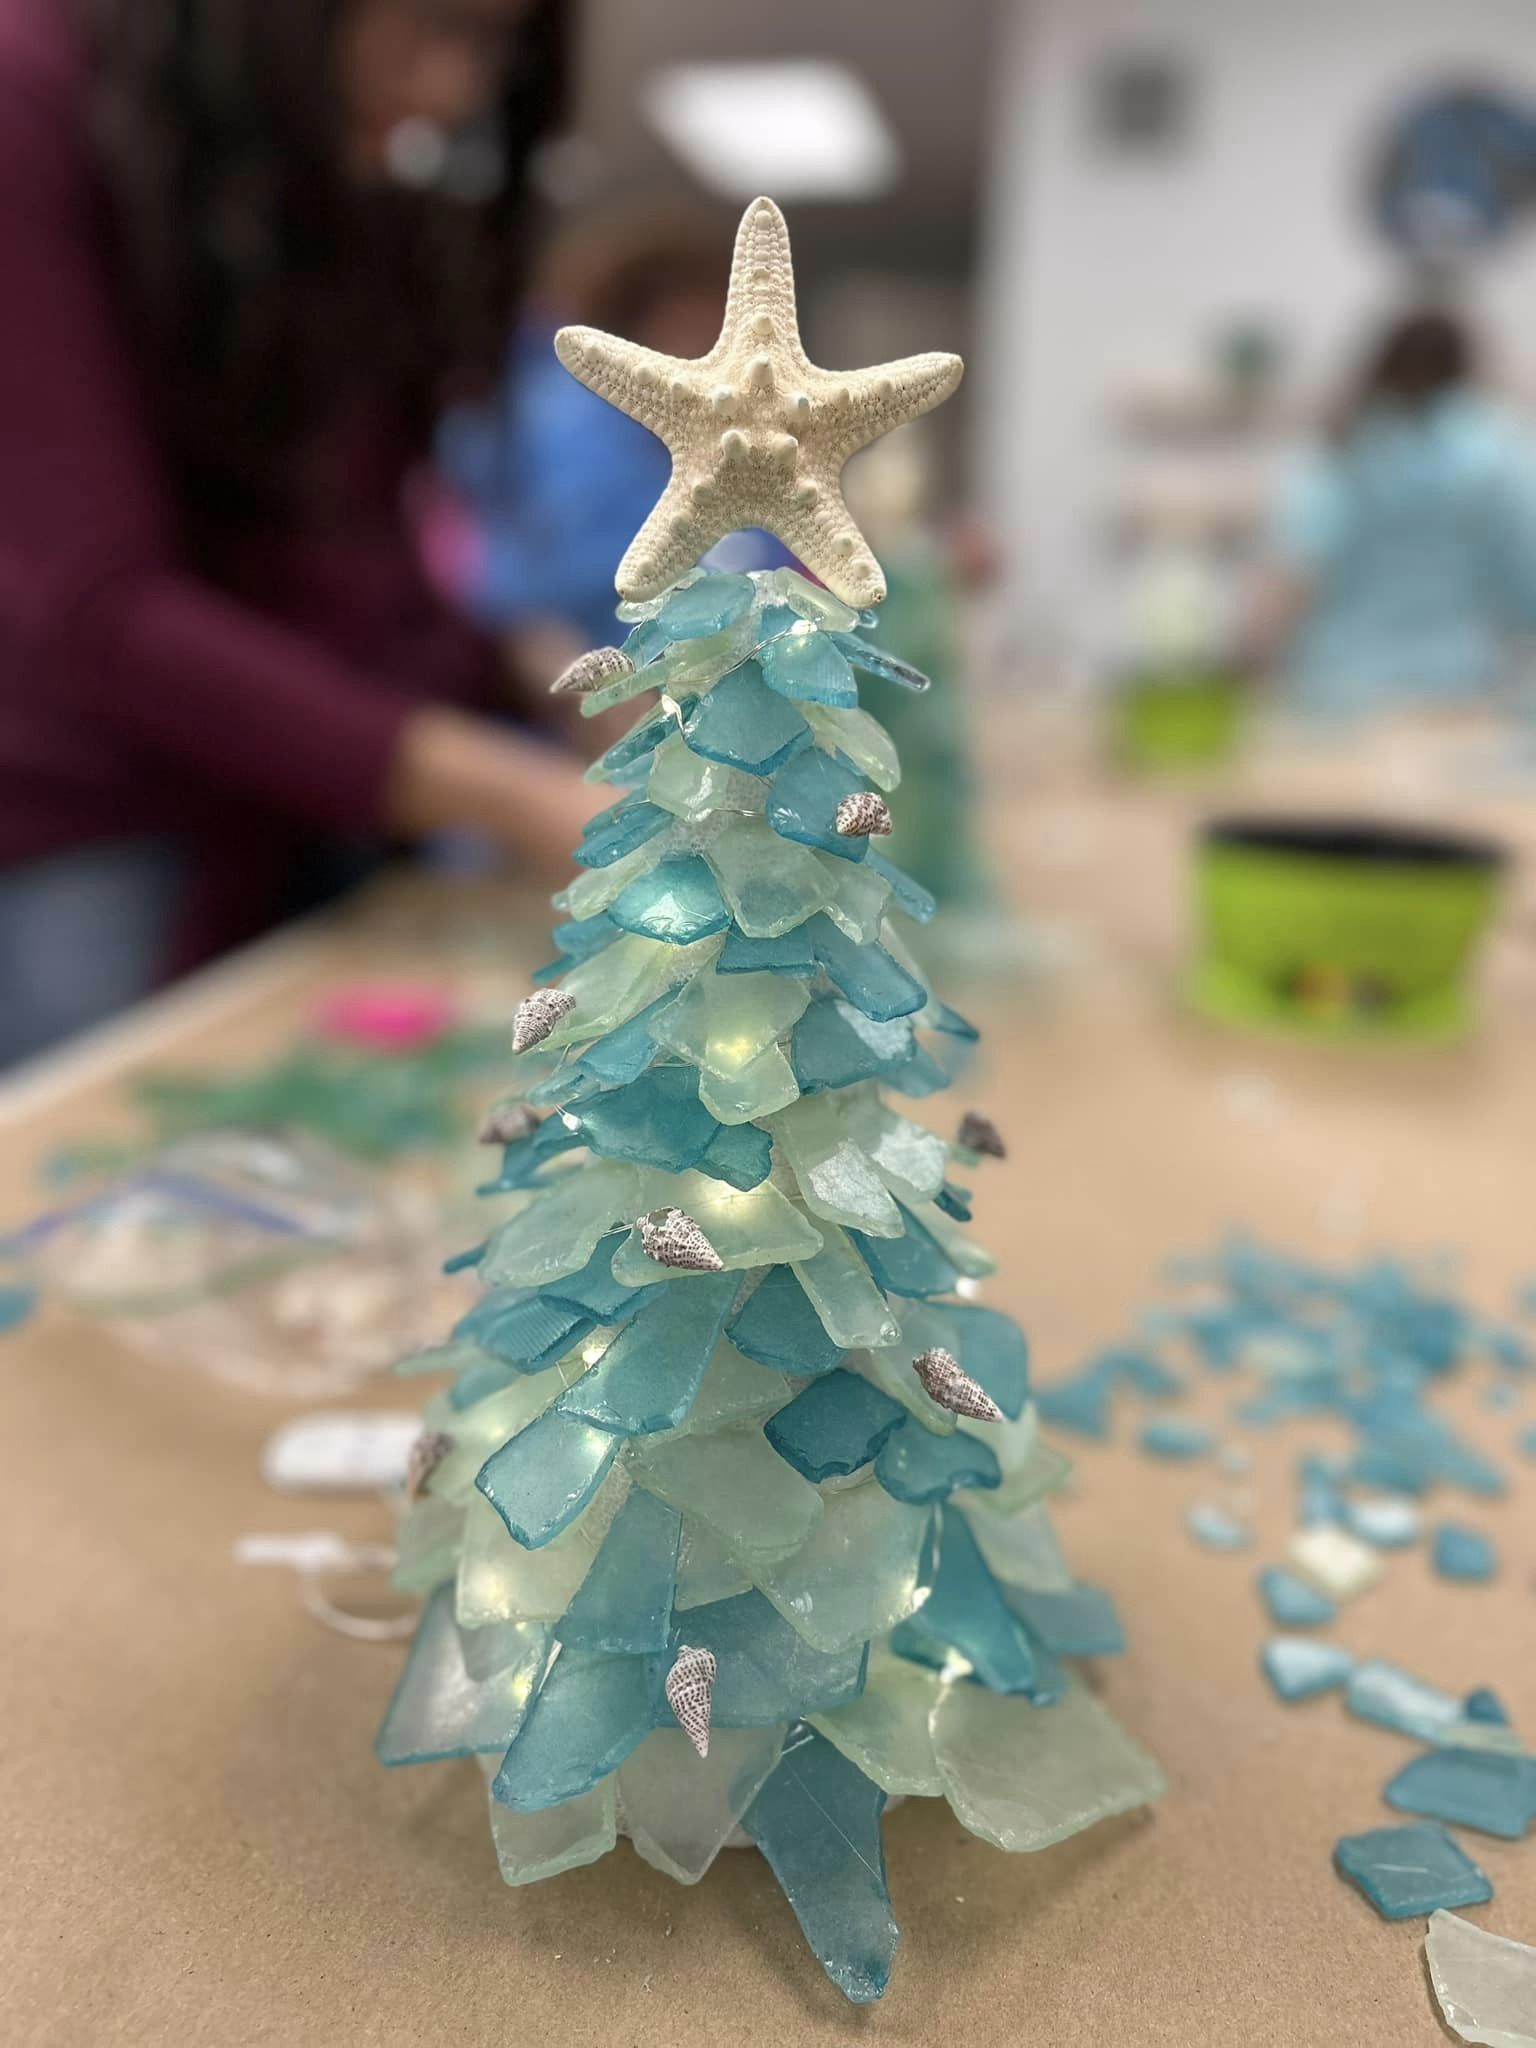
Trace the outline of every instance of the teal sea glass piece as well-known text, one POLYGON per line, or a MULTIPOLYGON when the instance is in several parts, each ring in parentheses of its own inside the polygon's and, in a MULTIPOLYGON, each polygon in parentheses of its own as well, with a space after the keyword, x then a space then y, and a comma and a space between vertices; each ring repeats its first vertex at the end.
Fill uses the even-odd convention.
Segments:
POLYGON ((788 1743, 778 1764, 743 1817, 742 1826, 764 1853, 808 1941, 833 1983, 854 2003, 868 2003, 884 1993, 899 1940, 890 1905, 880 1824, 887 1796, 822 1736, 808 1729, 788 1743))
POLYGON ((879 1023, 910 1016, 924 1008, 928 1001, 928 990, 879 943, 857 944, 840 931, 824 913, 812 919, 808 928, 818 961, 837 990, 867 1017, 879 1023))
MULTIPOLYGON (((665 740, 679 730, 680 721, 677 713, 664 709, 657 713, 649 713, 640 719, 632 730, 608 749, 586 773, 588 781, 610 781, 641 762, 665 740)), ((679 711, 685 713, 694 706, 687 700, 679 700, 679 711)))
POLYGON ((833 632, 829 636, 846 655, 855 668, 875 679, 895 683, 900 687, 915 692, 925 692, 931 687, 930 680, 923 672, 858 635, 833 632))
POLYGON ((465 1639, 454 1618, 453 1586, 449 1583, 435 1590, 423 1613, 402 1674, 375 1741, 376 1755, 385 1765, 401 1765, 504 1752, 520 1726, 550 1658, 552 1632, 547 1624, 520 1624, 498 1632, 503 1664, 482 1678, 473 1677, 466 1666, 465 1639))
POLYGON ((1427 1742, 1440 1741, 1462 1716, 1460 1698, 1433 1686, 1386 1660, 1375 1659, 1361 1662, 1350 1674, 1346 1692, 1346 1705, 1356 1716, 1427 1742))
POLYGON ((579 1172, 565 1174, 492 1235, 480 1269, 487 1286, 548 1286, 587 1265, 600 1239, 608 1235, 618 1221, 646 1212, 666 1192, 667 1180, 660 1172, 619 1161, 591 1161, 579 1172))
POLYGON ((821 1227, 822 1249, 814 1256, 797 1260, 796 1268, 800 1284, 815 1309, 829 1338, 845 1349, 879 1348, 899 1341, 900 1325, 849 1235, 837 1226, 826 1222, 821 1227))
POLYGON ((1433 1532, 1431 1553, 1434 1569, 1442 1577, 1463 1582, 1484 1582, 1493 1578, 1497 1570, 1497 1555, 1491 1540, 1479 1531, 1455 1523, 1441 1523, 1433 1532))
POLYGON ((794 1027, 789 1058, 802 1094, 842 1088, 859 1082, 894 1078, 912 1060, 915 1049, 914 1029, 906 1019, 882 1022, 868 1018, 854 1005, 839 998, 819 998, 811 1003, 794 1027))
POLYGON ((774 1727, 813 1713, 828 1712, 859 1696, 864 1684, 868 1658, 867 1642, 830 1653, 817 1650, 759 1593, 754 1591, 691 1609, 679 1620, 669 1652, 673 1657, 684 1644, 713 1651, 718 1665, 711 1710, 713 1726, 724 1728, 774 1727))
POLYGON ((633 1489, 610 1529, 591 1569, 556 1629, 564 1651, 581 1650, 626 1655, 658 1654, 666 1648, 671 1629, 681 1534, 681 1516, 651 1495, 633 1489))
POLYGON ((585 1265, 577 1271, 554 1282, 545 1299, 558 1299, 560 1303, 581 1308, 601 1324, 622 1323, 643 1298, 642 1290, 627 1287, 615 1280, 612 1273, 613 1256, 626 1237, 624 1232, 614 1232, 602 1239, 585 1265))
POLYGON ((967 1662, 983 1685, 997 1692, 1031 1694, 1037 1686, 1040 1665, 1024 1623, 1011 1611, 984 1561, 964 1514, 951 1506, 942 1510, 938 1574, 929 1598, 922 1608, 893 1632, 892 1649, 918 1662, 940 1667, 955 1653, 967 1662))
POLYGON ((675 998, 669 994, 659 998, 626 1022, 585 1048, 578 1063, 582 1072, 606 1087, 616 1087, 636 1080, 658 1057, 660 1048, 651 1035, 650 1026, 658 1011, 675 998))
POLYGON ((536 1551, 527 1549, 510 1534, 497 1511, 477 1492, 462 1517, 462 1546, 456 1578, 455 1613, 461 1627, 472 1632, 502 1621, 559 1620, 590 1568, 613 1516, 627 1494, 628 1476, 617 1466, 587 1512, 551 1543, 536 1551))
POLYGON ((766 686, 756 660, 746 660, 699 700, 682 724, 683 735, 692 752, 752 775, 769 775, 794 753, 812 744, 811 730, 800 711, 766 686))
POLYGON ((870 850, 867 835, 840 835, 835 825, 839 806, 846 797, 864 790, 862 779, 844 762, 812 745, 789 759, 775 774, 765 812, 770 827, 782 838, 821 849, 836 858, 852 863, 865 861, 870 850))
POLYGON ((1337 1617, 1337 1604, 1297 1575, 1281 1567, 1266 1567, 1259 1573, 1257 1582, 1260 1593, 1271 1617, 1280 1627, 1288 1629, 1326 1625, 1337 1617))
POLYGON ((1208 1456, 1215 1447, 1215 1433, 1205 1425, 1180 1417, 1158 1417, 1144 1424, 1139 1435, 1139 1443, 1142 1450, 1154 1456, 1171 1461, 1190 1461, 1208 1456))
POLYGON ((879 1486, 869 1481, 832 1489, 824 1495, 822 1516, 804 1543, 788 1556, 753 1567, 759 1590, 814 1648, 829 1653, 850 1651, 886 1634, 919 1607, 932 1587, 935 1564, 932 1510, 896 1501, 879 1486))
POLYGON ((902 1419, 877 1454, 874 1473, 881 1486, 896 1499, 910 1504, 932 1504, 942 1501, 959 1488, 995 1489, 1003 1477, 995 1453, 980 1439, 960 1430, 943 1436, 929 1432, 916 1418, 901 1411, 902 1419))
POLYGON ((782 1265, 771 1268, 727 1327, 734 1346, 759 1365, 797 1376, 813 1376, 830 1372, 842 1363, 843 1349, 829 1335, 800 1282, 797 1267, 782 1265))
MULTIPOLYGON (((882 854, 871 850, 867 863, 869 870, 889 885, 892 899, 896 906, 916 922, 927 924, 937 912, 937 903, 931 893, 882 854)), ((972 1028, 966 1025, 964 1035, 977 1036, 972 1028)))
POLYGON ((652 1289, 652 1297, 587 1374, 559 1398, 558 1413, 587 1422, 600 1429, 637 1437, 674 1428, 684 1418, 696 1394, 739 1286, 735 1274, 713 1274, 652 1289))
POLYGON ((582 1102, 569 1112, 579 1127, 574 1136, 605 1157, 637 1162, 670 1171, 683 1171, 698 1164, 720 1127, 699 1101, 699 1077, 696 1068, 656 1065, 627 1087, 610 1090, 582 1102))
POLYGON ((579 866, 591 869, 605 868, 642 846, 671 824, 671 814, 662 808, 641 800, 630 799, 602 813, 588 824, 582 840, 572 857, 579 866))
POLYGON ((616 1840, 616 1801, 613 1780, 608 1780, 575 1799, 537 1813, 515 1813, 490 1794, 489 1805, 491 1835, 502 1879, 510 1886, 518 1887, 539 1882, 597 1861, 612 1849, 616 1840))
POLYGON ((1487 1903, 1494 1896, 1489 1878, 1444 1829, 1429 1821, 1409 1825, 1382 1827, 1338 1839, 1333 1855, 1338 1871, 1364 1894, 1384 1919, 1420 1918, 1437 1910, 1487 1903))
POLYGON ((677 1882, 691 1885, 704 1876, 780 1757, 785 1728, 727 1729, 713 1724, 708 1757, 700 1759, 688 1737, 678 1728, 657 1728, 620 1768, 617 1783, 628 1834, 641 1858, 677 1882))
POLYGON ((1536 1816, 1536 1758, 1519 1753, 1452 1748, 1444 1748, 1421 1755, 1402 1768, 1384 1788, 1386 1803, 1403 1811, 1513 1840, 1523 1838, 1536 1816))
POLYGON ((697 855, 687 854, 662 859, 650 871, 627 885, 610 906, 607 915, 624 931, 676 945, 688 945, 725 929, 732 921, 709 865, 697 855))
POLYGON ((1005 1594, 1009 1604, 1029 1628, 1033 1638, 1054 1655, 1077 1658, 1098 1657, 1122 1654, 1126 1645, 1124 1629, 1112 1599, 1102 1589, 1084 1584, 1075 1584, 1061 1591, 1010 1587, 1005 1594))
POLYGON ((486 1460, 477 1478, 476 1487, 494 1507, 515 1540, 529 1549, 541 1548, 566 1529, 599 1489, 618 1451, 620 1438, 576 1418, 550 1410, 486 1460))
POLYGON ((656 1724, 661 1711, 664 1659, 561 1651, 492 1783, 493 1797, 516 1812, 537 1813, 581 1796, 619 1767, 656 1724))
POLYGON ((727 1338, 721 1338, 713 1351, 698 1393, 679 1430, 689 1434, 712 1434, 740 1423, 761 1423, 793 1399, 797 1386, 784 1374, 770 1371, 745 1358, 727 1338))
POLYGON ((1266 1641, 1261 1650, 1261 1667, 1280 1699, 1290 1702, 1306 1699, 1346 1683, 1356 1662, 1349 1652, 1336 1645, 1305 1637, 1277 1636, 1266 1641))
POLYGON ((932 1235, 910 1211, 903 1211, 906 1232, 899 1238, 877 1238, 856 1230, 849 1233, 879 1287, 886 1293, 906 1298, 926 1298, 951 1292, 961 1276, 932 1235))
POLYGON ((775 939, 791 933, 830 900, 835 878, 814 852, 779 837, 762 817, 753 815, 736 818, 707 845, 706 854, 741 935, 750 939, 775 939))
POLYGON ((536 1372, 583 1338, 598 1319, 574 1304, 549 1300, 521 1289, 490 1290, 454 1327, 454 1336, 467 1339, 485 1353, 524 1372, 536 1372))
POLYGON ((715 964, 716 974, 771 973, 809 978, 816 972, 817 960, 803 925, 773 938, 752 938, 735 929, 730 933, 715 964))
POLYGON ((618 928, 605 912, 592 917, 557 925, 552 932, 552 940, 565 965, 573 965, 596 955, 619 936, 618 928))
POLYGON ((746 1122, 732 1125, 720 1125, 698 1161, 699 1170, 744 1192, 759 1186, 770 1174, 772 1167, 772 1142, 769 1134, 746 1122))
POLYGON ((1191 1537, 1204 1548, 1216 1551, 1237 1551, 1249 1547, 1253 1539, 1250 1527, 1218 1504, 1204 1502, 1195 1504, 1186 1512, 1185 1523, 1191 1537))
POLYGON ((755 593, 751 578, 743 574, 705 574, 669 594, 655 623, 664 638, 679 641, 702 638, 721 633, 744 615, 752 605, 755 593))
POLYGON ((903 1408, 861 1376, 839 1368, 815 1380, 765 1424, 767 1441, 798 1473, 816 1485, 831 1477, 847 1475, 873 1460, 905 1416, 903 1408))
POLYGON ((857 684, 850 663, 829 635, 802 627, 785 632, 764 646, 759 657, 762 676, 768 687, 789 700, 853 709, 858 704, 857 684))

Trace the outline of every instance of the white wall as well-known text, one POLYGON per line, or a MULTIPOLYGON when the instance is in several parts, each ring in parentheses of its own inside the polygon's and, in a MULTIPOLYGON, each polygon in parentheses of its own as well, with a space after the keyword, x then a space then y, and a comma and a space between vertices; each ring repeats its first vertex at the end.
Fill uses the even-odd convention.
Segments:
MULTIPOLYGON (((1017 591, 1074 625, 1092 613, 1105 587, 1095 519, 1113 492, 1119 460, 1106 413, 1128 373, 1192 358, 1211 329, 1246 311, 1278 315, 1295 340, 1301 379, 1317 389, 1335 373, 1362 320, 1392 302, 1399 269, 1368 227, 1360 194, 1362 158, 1397 96, 1446 77, 1498 79, 1536 101, 1536 0, 1018 0, 1008 46, 1000 56, 975 408, 977 470, 984 499, 1014 555, 1017 591), (1106 157, 1086 135, 1087 76, 1094 58, 1119 47, 1186 49, 1195 65, 1194 140, 1165 161, 1106 157)), ((1485 312, 1502 362, 1518 382, 1536 391, 1536 219, 1508 257, 1479 277, 1475 304, 1485 312)))

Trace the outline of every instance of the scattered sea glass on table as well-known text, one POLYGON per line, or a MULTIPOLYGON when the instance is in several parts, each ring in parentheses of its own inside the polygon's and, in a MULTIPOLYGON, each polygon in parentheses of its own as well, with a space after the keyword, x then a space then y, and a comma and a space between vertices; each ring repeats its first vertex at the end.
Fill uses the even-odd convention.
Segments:
POLYGON ((1339 1872, 1359 1889, 1385 1919, 1419 1918, 1442 1908, 1486 1903, 1494 1894, 1486 1874, 1443 1828, 1430 1821, 1411 1825, 1381 1827, 1338 1839, 1333 1856, 1339 1872))
POLYGON ((1425 1942, 1425 1955, 1432 1986, 1447 2027, 1463 2041, 1480 2048, 1536 2048, 1536 1947, 1510 1940, 1475 1925, 1440 1907, 1431 1914, 1425 1942))
POLYGON ((1306 1637, 1277 1636, 1265 1641, 1261 1651, 1261 1667, 1279 1697, 1288 1702, 1302 1700, 1344 1684, 1355 1667, 1355 1660, 1349 1652, 1336 1645, 1306 1637))
POLYGON ((1438 1525, 1433 1532, 1431 1553, 1434 1569, 1442 1577, 1461 1582, 1485 1582, 1494 1577, 1497 1570, 1497 1553, 1491 1540, 1481 1532, 1460 1524, 1446 1522, 1438 1525))

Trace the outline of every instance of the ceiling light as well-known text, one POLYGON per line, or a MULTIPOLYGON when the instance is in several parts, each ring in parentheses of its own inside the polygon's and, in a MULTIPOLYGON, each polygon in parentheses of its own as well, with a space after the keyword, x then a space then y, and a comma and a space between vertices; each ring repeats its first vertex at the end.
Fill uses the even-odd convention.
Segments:
POLYGON ((766 191, 782 201, 870 199, 890 188, 899 172, 900 156, 896 141, 865 83, 844 65, 824 60, 680 64, 655 72, 642 87, 642 105, 649 122, 703 186, 736 202, 766 191))

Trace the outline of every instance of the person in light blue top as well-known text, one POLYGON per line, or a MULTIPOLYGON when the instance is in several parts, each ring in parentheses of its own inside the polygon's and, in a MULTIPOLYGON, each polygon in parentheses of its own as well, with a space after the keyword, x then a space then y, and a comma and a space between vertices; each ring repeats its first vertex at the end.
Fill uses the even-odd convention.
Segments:
POLYGON ((1413 702, 1475 700, 1509 679, 1522 640, 1536 630, 1536 444, 1520 420, 1478 389, 1475 345, 1466 327, 1442 310, 1423 310, 1398 321, 1379 341, 1328 442, 1299 461, 1281 487, 1271 520, 1272 563, 1256 598, 1252 635, 1256 650, 1280 667, 1302 708, 1323 712, 1362 713, 1413 702))

